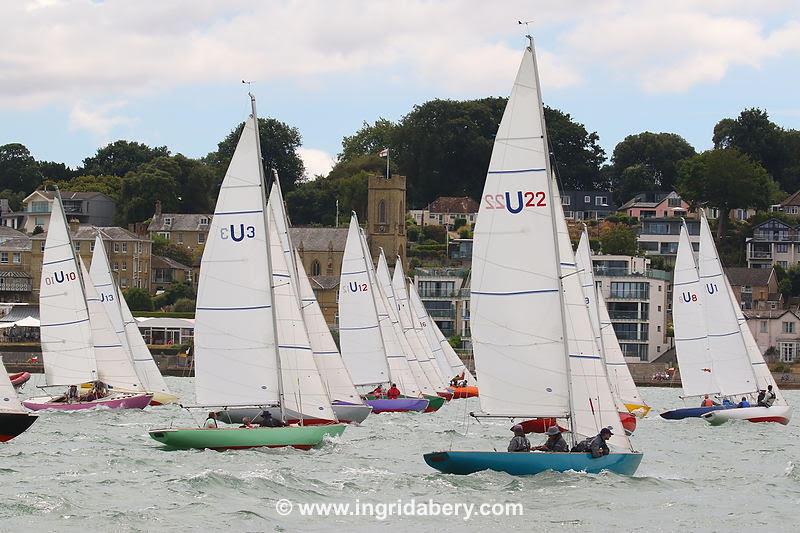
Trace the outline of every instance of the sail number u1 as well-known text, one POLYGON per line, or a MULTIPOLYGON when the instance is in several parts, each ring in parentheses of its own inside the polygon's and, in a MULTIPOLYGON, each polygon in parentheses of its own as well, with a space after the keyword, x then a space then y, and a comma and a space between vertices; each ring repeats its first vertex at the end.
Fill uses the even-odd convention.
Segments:
POLYGON ((542 191, 516 191, 516 194, 507 191, 507 192, 499 194, 488 194, 484 196, 484 203, 485 209, 507 209, 510 213, 515 214, 519 213, 526 208, 531 208, 546 207, 546 194, 542 191))
POLYGON ((229 227, 224 227, 220 228, 220 238, 224 240, 229 238, 236 242, 239 242, 246 238, 250 239, 255 238, 255 227, 251 225, 246 226, 243 224, 239 224, 238 227, 234 224, 230 224, 229 227))

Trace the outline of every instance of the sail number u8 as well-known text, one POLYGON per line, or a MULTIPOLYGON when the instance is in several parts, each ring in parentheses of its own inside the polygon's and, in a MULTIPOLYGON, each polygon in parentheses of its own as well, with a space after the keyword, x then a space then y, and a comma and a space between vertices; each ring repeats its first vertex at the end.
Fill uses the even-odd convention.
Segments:
POLYGON ((531 208, 546 207, 546 194, 542 191, 516 191, 516 194, 507 191, 507 192, 499 194, 488 194, 484 196, 484 202, 485 209, 507 209, 510 213, 515 214, 519 213, 526 208, 531 208))

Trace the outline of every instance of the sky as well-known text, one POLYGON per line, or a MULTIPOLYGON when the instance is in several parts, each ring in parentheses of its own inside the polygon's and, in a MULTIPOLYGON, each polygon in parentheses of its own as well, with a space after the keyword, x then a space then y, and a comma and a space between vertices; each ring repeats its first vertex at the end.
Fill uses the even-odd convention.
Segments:
POLYGON ((645 131, 678 133, 699 150, 710 148, 714 124, 751 106, 766 109, 773 121, 786 128, 800 129, 800 0, 611 0, 507 1, 405 0, 328 1, 176 0, 7 0, 0 2, 0 144, 22 142, 37 159, 64 162, 74 167, 102 146, 117 139, 135 140, 196 158, 209 153, 249 112, 248 88, 256 94, 259 116, 271 116, 299 129, 304 143, 300 151, 310 177, 328 171, 341 147, 342 137, 381 117, 398 121, 416 105, 435 98, 466 99, 508 95, 526 42, 520 20, 533 20, 529 27, 535 39, 545 104, 565 111, 598 135, 608 156, 625 136, 645 131))

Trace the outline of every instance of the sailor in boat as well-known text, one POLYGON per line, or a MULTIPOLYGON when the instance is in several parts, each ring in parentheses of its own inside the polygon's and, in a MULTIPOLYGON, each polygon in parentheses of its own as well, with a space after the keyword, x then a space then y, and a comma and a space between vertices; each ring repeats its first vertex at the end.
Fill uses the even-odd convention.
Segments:
POLYGON ((392 383, 390 388, 387 390, 386 394, 389 399, 393 400, 398 398, 401 396, 401 392, 397 387, 395 383, 392 383))
POLYGON ((252 429, 255 427, 252 423, 252 421, 250 417, 243 417, 242 420, 242 425, 238 426, 241 428, 252 429))
POLYGON ((588 438, 582 441, 572 448, 571 452, 591 453, 593 458, 598 458, 609 454, 610 451, 606 441, 610 439, 613 434, 610 427, 604 427, 597 436, 588 438))
POLYGON ((381 385, 378 385, 370 394, 373 396, 377 399, 383 398, 384 392, 381 385))
POLYGON ((767 390, 765 391, 760 391, 758 399, 758 406, 767 407, 771 407, 776 399, 776 394, 774 393, 772 385, 768 385, 767 390))
POLYGON ((562 435, 558 426, 550 426, 547 431, 548 438, 544 444, 531 449, 532 451, 553 452, 569 452, 569 447, 562 435))
POLYGON ((738 408, 743 408, 750 407, 750 404, 746 397, 742 397, 741 401, 737 405, 738 408))
POLYGON ((524 428, 518 424, 512 427, 515 436, 511 440, 508 447, 508 452, 527 452, 531 451, 531 446, 530 442, 525 435, 524 428))
POLYGON ((719 405, 719 404, 710 398, 708 394, 706 394, 701 402, 701 407, 711 407, 719 405))
POLYGON ((260 423, 260 427, 283 427, 287 425, 283 421, 273 418, 271 414, 268 410, 264 410, 261 416, 262 419, 260 423))
POLYGON ((203 427, 206 429, 214 429, 218 428, 217 420, 217 416, 215 412, 209 412, 208 416, 205 422, 203 427))

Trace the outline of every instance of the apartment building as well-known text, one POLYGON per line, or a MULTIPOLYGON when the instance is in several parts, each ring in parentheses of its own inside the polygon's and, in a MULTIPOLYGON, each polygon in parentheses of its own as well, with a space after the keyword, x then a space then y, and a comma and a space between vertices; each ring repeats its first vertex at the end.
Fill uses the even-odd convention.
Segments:
POLYGON ((594 255, 592 259, 596 283, 605 298, 614 329, 627 362, 632 363, 650 362, 672 347, 671 339, 666 336, 667 330, 671 280, 670 273, 649 268, 649 259, 641 257, 606 255, 594 255))
POLYGON ((160 237, 179 247, 183 248, 198 261, 208 236, 208 232, 212 214, 195 214, 161 213, 161 201, 156 201, 154 214, 147 228, 150 240, 160 237))
POLYGON ((439 197, 423 209, 417 210, 410 210, 409 214, 419 226, 436 225, 443 225, 452 230, 454 226, 455 221, 459 219, 465 219, 468 225, 474 224, 478 213, 479 205, 475 200, 469 197, 439 197))
MULTIPOLYGON (((669 263, 674 263, 677 252, 679 237, 682 224, 681 218, 665 217, 645 217, 641 219, 641 226, 637 240, 639 249, 649 256, 663 256, 669 263)), ((685 219, 689 233, 689 239, 696 253, 699 249, 700 221, 696 219, 685 219)))
POLYGON ((791 225, 775 217, 753 227, 753 237, 746 238, 746 257, 748 268, 763 268, 770 269, 777 264, 786 269, 800 262, 800 226, 791 225))
POLYGON ((561 201, 564 212, 565 218, 576 220, 600 220, 615 212, 617 208, 613 201, 611 191, 578 191, 566 190, 561 192, 561 201))
POLYGON ((638 194, 620 207, 619 210, 629 216, 640 220, 659 217, 665 218, 686 216, 690 211, 689 205, 680 196, 677 192, 673 191, 667 192, 651 191, 638 194))
POLYGON ((414 283, 422 301, 431 317, 447 338, 456 335, 462 336, 462 344, 467 343, 464 347, 468 347, 470 334, 469 325, 469 289, 466 270, 447 268, 419 268, 415 270, 414 283))
POLYGON ((757 268, 729 267, 723 269, 736 298, 742 310, 775 310, 783 307, 783 297, 778 290, 777 276, 773 268, 757 268))
POLYGON ((748 325, 751 329, 758 346, 769 362, 793 363, 800 360, 800 316, 796 311, 790 310, 778 309, 774 310, 756 310, 744 311, 748 325))
MULTIPOLYGON (((78 220, 80 224, 105 227, 112 225, 116 210, 116 204, 112 199, 103 193, 95 192, 79 192, 61 191, 62 204, 68 219, 78 220)), ((36 227, 40 227, 43 231, 48 231, 51 210, 55 192, 41 190, 35 191, 23 200, 23 213, 9 213, 3 215, 3 225, 14 228, 29 234, 33 232, 36 227)))
MULTIPOLYGON (((112 270, 113 277, 122 290, 132 287, 142 288, 150 291, 151 252, 151 241, 145 237, 141 237, 123 228, 113 227, 82 226, 73 220, 70 224, 70 232, 76 252, 89 268, 94 250, 95 238, 98 233, 101 235, 112 270)), ((31 266, 30 270, 33 288, 33 300, 38 298, 44 249, 47 232, 31 236, 31 266)))
POLYGON ((31 240, 26 234, 8 227, 0 227, 0 302, 30 302, 32 287, 32 279, 30 274, 31 262, 31 240))

